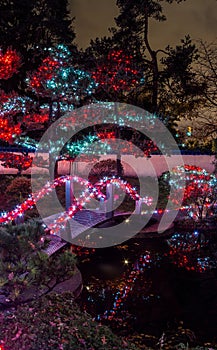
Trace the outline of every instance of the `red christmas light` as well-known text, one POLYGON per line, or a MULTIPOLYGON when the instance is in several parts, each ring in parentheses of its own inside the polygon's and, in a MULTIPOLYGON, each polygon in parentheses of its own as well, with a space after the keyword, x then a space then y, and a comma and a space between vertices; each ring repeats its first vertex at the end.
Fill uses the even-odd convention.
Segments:
POLYGON ((34 74, 29 77, 29 85, 36 93, 40 95, 44 95, 45 93, 46 86, 46 82, 54 77, 58 68, 60 68, 61 65, 59 61, 51 57, 46 57, 42 62, 38 69, 34 74))
POLYGON ((17 73, 19 68, 21 64, 21 58, 19 54, 14 50, 9 49, 6 51, 7 52, 3 54, 2 50, 0 50, 0 79, 8 79, 12 77, 14 75, 13 74, 17 73))
POLYGON ((108 54, 107 60, 100 65, 98 65, 97 69, 92 74, 93 79, 98 83, 100 87, 107 91, 117 92, 121 91, 126 92, 130 91, 133 88, 138 84, 142 77, 141 72, 135 68, 135 64, 133 61, 133 56, 125 54, 122 49, 117 51, 113 51, 108 54))
POLYGON ((21 132, 20 123, 13 125, 13 123, 11 119, 0 118, 0 139, 7 142, 11 143, 13 142, 15 137, 21 134, 21 132))
POLYGON ((34 128, 37 123, 37 129, 39 129, 38 124, 41 124, 41 128, 45 127, 42 125, 47 122, 48 122, 49 118, 49 114, 48 113, 42 114, 44 113, 38 114, 40 113, 34 113, 36 114, 31 114, 25 115, 22 121, 22 123, 26 125, 29 128, 34 128))
POLYGON ((63 213, 48 227, 50 234, 57 234, 63 225, 66 224, 68 219, 73 217, 78 211, 82 209, 85 203, 89 202, 91 198, 99 198, 97 199, 105 198, 105 195, 101 192, 101 188, 110 183, 120 187, 122 189, 132 198, 136 200, 142 199, 147 205, 151 204, 152 200, 151 198, 141 198, 135 189, 132 188, 130 184, 120 179, 105 179, 98 182, 97 186, 93 186, 88 180, 75 176, 64 176, 56 179, 52 182, 45 185, 41 190, 34 194, 29 198, 21 204, 17 206, 14 210, 4 214, 4 216, 0 217, 0 223, 7 223, 15 219, 20 215, 23 215, 24 212, 29 209, 39 200, 50 193, 52 189, 63 184, 68 180, 72 180, 78 183, 86 188, 88 188, 88 192, 84 191, 84 192, 76 202, 67 211, 63 213))
POLYGON ((14 168, 20 170, 18 171, 26 170, 32 166, 32 164, 33 158, 28 156, 20 155, 8 152, 4 152, 0 153, 0 160, 5 168, 14 168))
POLYGON ((99 132, 97 135, 98 138, 102 140, 111 139, 115 139, 115 132, 113 131, 109 132, 99 132))

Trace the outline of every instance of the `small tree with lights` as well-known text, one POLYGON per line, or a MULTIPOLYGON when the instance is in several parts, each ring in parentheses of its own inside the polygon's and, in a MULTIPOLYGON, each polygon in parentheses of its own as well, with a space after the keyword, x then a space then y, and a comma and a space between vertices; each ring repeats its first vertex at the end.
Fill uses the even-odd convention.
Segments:
POLYGON ((217 180, 215 175, 208 173, 206 170, 196 166, 186 165, 184 167, 180 166, 176 167, 172 171, 173 176, 171 178, 169 173, 164 174, 163 178, 168 184, 176 189, 174 196, 168 199, 174 204, 176 203, 176 193, 183 190, 184 185, 183 206, 188 207, 188 212, 191 217, 196 220, 202 220, 213 214, 215 206, 217 199, 217 180))

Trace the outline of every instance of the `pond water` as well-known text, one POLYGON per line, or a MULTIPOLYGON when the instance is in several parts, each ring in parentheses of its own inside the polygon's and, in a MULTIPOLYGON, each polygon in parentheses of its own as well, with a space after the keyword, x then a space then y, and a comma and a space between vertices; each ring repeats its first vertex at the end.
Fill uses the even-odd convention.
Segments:
POLYGON ((86 310, 97 320, 109 324, 115 329, 119 329, 121 334, 137 332, 160 336, 169 325, 178 324, 179 321, 183 321, 186 328, 190 328, 202 340, 208 340, 217 338, 217 289, 216 246, 197 238, 198 232, 188 234, 176 233, 171 240, 159 239, 149 239, 135 238, 119 246, 109 248, 99 249, 92 253, 85 259, 81 257, 79 265, 83 277, 84 289, 78 301, 82 308, 86 310), (186 240, 187 244, 183 244, 186 240))

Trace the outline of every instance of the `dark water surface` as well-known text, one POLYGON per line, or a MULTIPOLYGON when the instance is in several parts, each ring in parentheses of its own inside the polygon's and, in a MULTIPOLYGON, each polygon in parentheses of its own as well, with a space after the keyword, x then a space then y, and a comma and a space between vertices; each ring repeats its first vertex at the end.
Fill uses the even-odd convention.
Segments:
MULTIPOLYGON (((183 321, 185 328, 190 328, 202 340, 217 339, 217 268, 207 268, 200 272, 195 264, 195 259, 210 257, 210 247, 206 247, 195 253, 190 261, 192 256, 182 251, 181 260, 177 259, 177 255, 171 252, 171 248, 166 239, 139 239, 135 238, 120 246, 102 249, 98 249, 85 260, 82 258, 79 267, 83 275, 84 289, 78 301, 93 317, 100 319, 106 310, 110 312, 114 309, 115 296, 117 296, 117 292, 122 290, 128 284, 131 290, 126 297, 121 299, 123 305, 115 310, 115 318, 122 318, 130 329, 138 332, 160 336, 169 325, 183 321), (136 281, 132 281, 132 271, 140 268, 136 281), (141 269, 142 259, 145 255, 149 259, 141 269)), ((102 318, 102 321, 110 323, 102 318)))

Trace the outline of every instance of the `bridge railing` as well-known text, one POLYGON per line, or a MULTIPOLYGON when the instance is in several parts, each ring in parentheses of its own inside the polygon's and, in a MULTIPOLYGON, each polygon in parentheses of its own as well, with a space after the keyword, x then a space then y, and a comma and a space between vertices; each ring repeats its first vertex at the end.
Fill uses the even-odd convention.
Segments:
MULTIPOLYGON (((106 199, 102 198, 100 199, 99 204, 97 209, 91 209, 94 210, 98 210, 101 212, 105 213, 106 217, 109 219, 113 217, 114 215, 114 205, 115 201, 114 196, 114 184, 110 183, 106 185, 106 199)), ((73 201, 74 195, 74 190, 73 179, 71 179, 66 181, 65 186, 66 209, 67 211, 71 206, 73 201)), ((142 211, 142 209, 143 199, 139 199, 135 201, 135 209, 134 214, 141 215, 142 211)))
MULTIPOLYGON (((110 183, 106 185, 106 199, 105 201, 103 197, 99 202, 99 205, 97 209, 105 213, 106 213, 106 217, 110 218, 113 216, 114 206, 114 185, 110 183)), ((73 201, 74 195, 74 188, 73 179, 68 179, 70 180, 66 180, 65 185, 65 194, 66 210, 68 210, 71 206, 73 201)))

